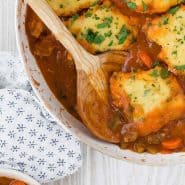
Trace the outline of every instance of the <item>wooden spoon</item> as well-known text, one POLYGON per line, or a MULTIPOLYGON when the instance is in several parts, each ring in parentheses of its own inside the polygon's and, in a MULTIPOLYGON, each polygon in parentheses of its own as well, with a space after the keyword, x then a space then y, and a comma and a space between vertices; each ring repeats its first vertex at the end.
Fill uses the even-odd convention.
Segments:
POLYGON ((55 36, 65 48, 69 51, 73 58, 76 66, 77 74, 77 108, 80 115, 84 123, 91 131, 95 135, 99 138, 109 142, 118 143, 120 140, 120 134, 112 131, 108 126, 110 119, 111 112, 111 108, 108 101, 108 86, 107 71, 104 70, 104 66, 108 66, 109 70, 112 65, 112 59, 115 58, 119 61, 123 61, 123 56, 119 53, 109 52, 105 54, 97 56, 91 54, 86 51, 75 39, 65 26, 60 19, 50 7, 45 0, 27 0, 27 2, 30 6, 36 13, 55 36))

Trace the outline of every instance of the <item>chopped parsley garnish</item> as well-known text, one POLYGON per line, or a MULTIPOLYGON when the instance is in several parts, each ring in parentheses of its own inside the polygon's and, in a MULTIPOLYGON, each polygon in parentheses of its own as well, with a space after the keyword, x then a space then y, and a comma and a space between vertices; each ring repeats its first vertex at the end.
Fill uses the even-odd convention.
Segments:
POLYGON ((154 77, 158 77, 159 75, 158 71, 159 70, 155 69, 151 72, 153 73, 150 73, 150 76, 154 77))
POLYGON ((110 37, 112 34, 112 32, 110 31, 105 33, 104 34, 105 37, 110 37))
POLYGON ((178 11, 180 7, 178 6, 174 6, 176 7, 172 7, 168 12, 173 15, 178 11))
POLYGON ((109 26, 109 24, 105 22, 98 24, 97 27, 98 29, 105 28, 109 26))
POLYGON ((111 15, 110 17, 106 17, 105 20, 108 24, 111 24, 113 20, 113 17, 111 15))
POLYGON ((181 65, 179 66, 175 66, 175 69, 178 70, 185 70, 185 65, 181 65))
POLYGON ((113 44, 113 40, 111 40, 109 44, 108 45, 108 46, 112 46, 113 44))
POLYGON ((165 79, 169 76, 169 72, 166 68, 162 68, 160 71, 160 74, 161 78, 165 79))
POLYGON ((154 61, 154 63, 152 64, 152 68, 153 68, 160 65, 160 61, 158 60, 154 61))
POLYGON ((132 2, 127 2, 127 4, 128 8, 132 9, 136 9, 137 7, 136 3, 132 2))
POLYGON ((110 27, 111 24, 113 20, 113 17, 106 17, 104 21, 101 23, 97 25, 98 30, 99 29, 103 28, 110 27))
POLYGON ((93 30, 89 29, 86 31, 86 35, 85 33, 84 38, 90 43, 101 44, 105 39, 105 37, 97 32, 93 32, 93 30))
POLYGON ((61 7, 59 8, 63 8, 64 7, 63 4, 58 5, 61 7))
POLYGON ((143 1, 142 0, 142 4, 144 12, 148 10, 148 8, 147 4, 143 1))
POLYGON ((174 52, 173 50, 171 54, 176 56, 177 54, 177 50, 174 50, 174 52))
POLYGON ((128 29, 124 26, 123 25, 120 31, 119 35, 116 36, 119 42, 117 43, 122 44, 125 42, 125 41, 130 32, 131 31, 127 30, 128 29))
POLYGON ((101 35, 98 35, 95 37, 93 42, 96 44, 101 44, 105 39, 105 37, 104 36, 100 34, 101 35))
POLYGON ((72 23, 76 20, 77 20, 79 16, 80 15, 76 14, 72 16, 72 23))
POLYGON ((155 77, 159 77, 159 75, 162 79, 166 79, 169 75, 169 71, 165 68, 161 68, 160 71, 158 69, 154 69, 152 72, 151 74, 150 72, 150 76, 155 77))
POLYGON ((162 24, 164 25, 168 24, 168 20, 169 20, 167 17, 163 16, 162 19, 162 24))
POLYGON ((91 17, 92 15, 92 13, 88 11, 87 11, 85 15, 85 17, 91 17))
POLYGON ((98 4, 99 2, 99 0, 96 1, 92 3, 91 4, 90 6, 92 7, 98 4))

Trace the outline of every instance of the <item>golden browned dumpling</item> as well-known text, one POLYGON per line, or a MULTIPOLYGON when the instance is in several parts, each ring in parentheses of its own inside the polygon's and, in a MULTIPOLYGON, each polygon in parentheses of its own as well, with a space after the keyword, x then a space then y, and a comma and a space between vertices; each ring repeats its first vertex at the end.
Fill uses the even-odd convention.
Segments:
POLYGON ((135 40, 137 35, 137 29, 133 26, 131 21, 125 16, 115 7, 108 1, 105 1, 103 5, 93 7, 89 9, 86 13, 81 16, 75 18, 73 17, 70 21, 68 27, 78 41, 89 51, 93 53, 104 52, 110 50, 123 50, 128 49, 135 40))
POLYGON ((151 25, 148 25, 146 30, 147 36, 150 40, 155 42, 161 46, 162 48, 160 53, 159 56, 168 66, 171 71, 177 74, 185 74, 185 6, 181 6, 183 7, 176 7, 176 9, 172 9, 171 12, 154 19, 151 23, 151 25))
POLYGON ((183 1, 181 0, 124 0, 126 1, 120 0, 111 0, 114 2, 119 6, 125 3, 128 8, 132 10, 137 12, 153 14, 154 13, 161 13, 165 12, 170 8, 181 3, 183 1))
POLYGON ((142 71, 127 73, 120 72, 118 73, 114 73, 110 81, 110 85, 111 95, 113 100, 113 104, 120 109, 128 120, 128 124, 125 124, 123 127, 122 133, 126 133, 129 129, 133 129, 137 132, 139 136, 144 136, 157 131, 163 126, 169 123, 170 121, 183 118, 185 117, 185 97, 182 89, 178 83, 175 77, 171 74, 165 69, 161 67, 157 67, 147 71, 142 71))
POLYGON ((70 16, 85 8, 89 8, 90 6, 95 4, 101 1, 102 0, 46 0, 54 10, 57 14, 57 15, 62 16, 70 16))

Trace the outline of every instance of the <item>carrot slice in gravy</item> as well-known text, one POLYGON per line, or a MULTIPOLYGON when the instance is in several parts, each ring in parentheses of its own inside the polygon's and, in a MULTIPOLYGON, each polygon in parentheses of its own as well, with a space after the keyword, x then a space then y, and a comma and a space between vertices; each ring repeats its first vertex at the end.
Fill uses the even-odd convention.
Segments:
POLYGON ((166 149, 170 149, 171 150, 179 148, 182 144, 182 139, 180 138, 176 138, 172 139, 166 140, 162 142, 162 146, 166 149))
POLYGON ((153 67, 152 66, 152 61, 149 55, 144 51, 140 51, 138 55, 139 55, 139 57, 145 65, 149 68, 153 67))

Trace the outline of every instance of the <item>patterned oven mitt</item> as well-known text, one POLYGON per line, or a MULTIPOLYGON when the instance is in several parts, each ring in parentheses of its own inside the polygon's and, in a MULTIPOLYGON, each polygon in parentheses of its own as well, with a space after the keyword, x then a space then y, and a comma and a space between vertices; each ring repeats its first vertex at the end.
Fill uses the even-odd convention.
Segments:
POLYGON ((32 90, 26 77, 21 60, 7 53, 0 52, 0 126, 0 168, 9 168, 21 171, 31 176, 36 180, 42 183, 45 183, 53 180, 57 180, 67 175, 74 173, 81 165, 82 161, 79 141, 60 127, 40 105, 38 100, 30 93, 32 90))

